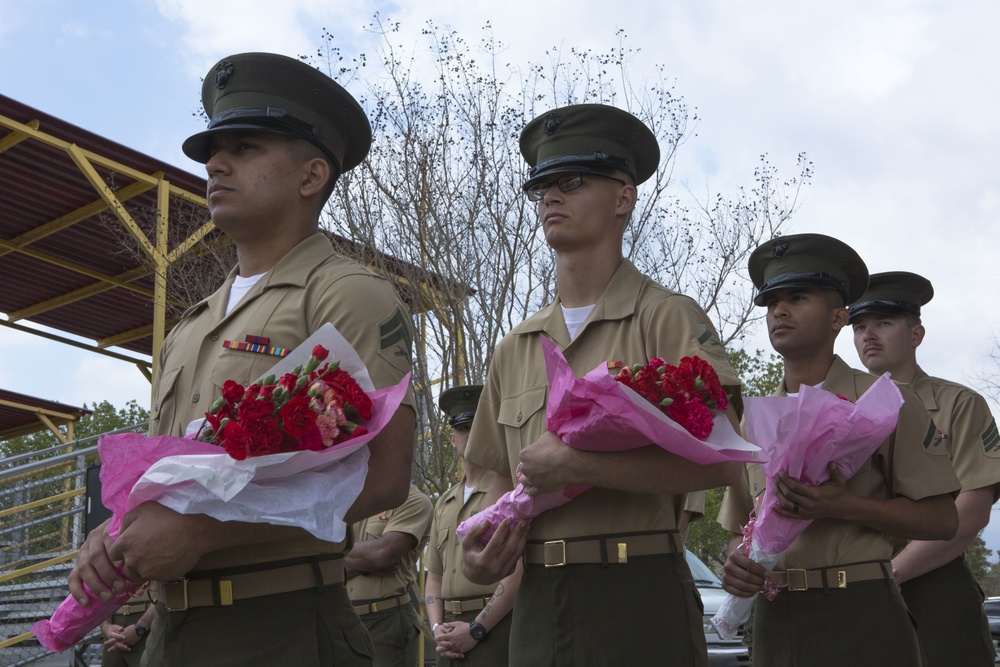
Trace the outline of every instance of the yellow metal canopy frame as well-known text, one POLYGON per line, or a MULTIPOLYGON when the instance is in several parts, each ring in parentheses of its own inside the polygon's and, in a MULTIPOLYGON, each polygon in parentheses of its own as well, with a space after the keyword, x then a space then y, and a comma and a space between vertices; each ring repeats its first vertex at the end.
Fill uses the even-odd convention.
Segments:
MULTIPOLYGON (((134 363, 149 380, 153 377, 160 348, 172 322, 168 321, 168 270, 176 261, 191 259, 208 247, 230 243, 208 219, 204 179, 0 95, 0 285, 1 325, 134 363), (123 252, 122 230, 137 251, 123 252), (119 230, 109 230, 109 223, 117 223, 119 230)), ((338 249, 393 279, 413 312, 442 310, 473 292, 467 285, 425 271, 341 237, 331 237, 338 249)))

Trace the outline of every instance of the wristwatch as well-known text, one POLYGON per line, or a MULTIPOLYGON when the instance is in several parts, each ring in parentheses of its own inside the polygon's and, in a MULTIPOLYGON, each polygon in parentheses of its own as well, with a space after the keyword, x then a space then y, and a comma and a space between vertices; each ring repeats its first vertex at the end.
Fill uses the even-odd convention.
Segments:
POLYGON ((469 623, 469 631, 472 638, 478 641, 480 641, 486 638, 488 632, 486 628, 475 620, 474 620, 469 623))
POLYGON ((135 633, 141 638, 145 637, 148 631, 148 629, 143 626, 137 621, 134 625, 135 633))

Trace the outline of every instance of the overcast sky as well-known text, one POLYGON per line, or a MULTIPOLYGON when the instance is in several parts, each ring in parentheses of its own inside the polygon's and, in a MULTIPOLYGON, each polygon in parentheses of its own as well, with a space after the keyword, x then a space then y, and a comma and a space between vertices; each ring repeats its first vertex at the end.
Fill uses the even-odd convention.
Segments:
MULTIPOLYGON (((993 1, 843 0, 837 3, 732 0, 640 1, 618 5, 590 0, 552 0, 543 4, 429 0, 403 4, 317 0, 112 0, 90 3, 69 0, 0 1, 0 93, 199 175, 202 168, 180 153, 181 141, 204 126, 194 114, 199 104, 200 79, 219 58, 242 51, 272 51, 294 56, 316 52, 324 27, 343 45, 371 52, 373 34, 365 29, 376 11, 385 20, 400 21, 404 32, 393 41, 420 53, 428 44, 418 36, 426 21, 453 28, 475 44, 488 20, 510 63, 545 62, 544 50, 559 46, 607 50, 616 43, 615 32, 622 28, 640 55, 633 63, 635 80, 651 74, 646 68, 659 63, 700 119, 696 135, 680 151, 677 166, 678 185, 723 192, 750 182, 759 157, 764 152, 783 175, 793 175, 796 155, 804 150, 815 165, 814 178, 787 233, 820 232, 843 239, 861 253, 872 272, 908 269, 932 280, 936 297, 923 311, 928 334, 918 356, 926 371, 977 387, 980 372, 989 367, 994 332, 1000 328, 996 220, 1000 211, 1000 64, 994 32, 1000 21, 1000 4, 993 1)), ((148 406, 149 385, 133 366, 0 328, 0 387, 75 405, 105 400, 120 406, 131 397, 148 406)), ((859 365, 849 335, 842 335, 837 350, 850 364, 859 365)), ((1000 518, 988 533, 991 548, 1000 549, 1000 518)), ((769 348, 762 331, 749 346, 769 348)))

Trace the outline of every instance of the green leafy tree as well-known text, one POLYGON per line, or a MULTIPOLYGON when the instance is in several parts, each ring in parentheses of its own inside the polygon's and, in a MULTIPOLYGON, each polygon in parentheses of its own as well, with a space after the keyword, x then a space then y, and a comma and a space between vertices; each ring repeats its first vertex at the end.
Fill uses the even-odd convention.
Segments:
POLYGON ((982 537, 982 531, 978 536, 972 541, 966 550, 965 555, 966 560, 977 581, 983 589, 987 596, 993 596, 1000 595, 1000 559, 994 559, 1000 552, 994 552, 989 549, 982 537))
MULTIPOLYGON (((92 412, 83 416, 74 425, 74 439, 81 439, 141 423, 147 421, 149 417, 147 410, 139 405, 135 400, 131 400, 122 408, 117 408, 107 401, 82 406, 92 412)), ((45 450, 61 443, 48 429, 5 441, 0 444, 0 451, 6 456, 45 450)))

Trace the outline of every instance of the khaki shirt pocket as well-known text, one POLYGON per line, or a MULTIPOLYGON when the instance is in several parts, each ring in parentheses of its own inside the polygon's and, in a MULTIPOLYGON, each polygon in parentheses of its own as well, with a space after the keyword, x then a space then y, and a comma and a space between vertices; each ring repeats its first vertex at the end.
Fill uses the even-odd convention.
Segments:
POLYGON ((547 386, 542 385, 531 387, 515 395, 504 397, 501 401, 498 416, 498 422, 504 427, 507 446, 509 452, 518 452, 528 446, 545 431, 545 413, 544 409, 546 404, 547 386))

